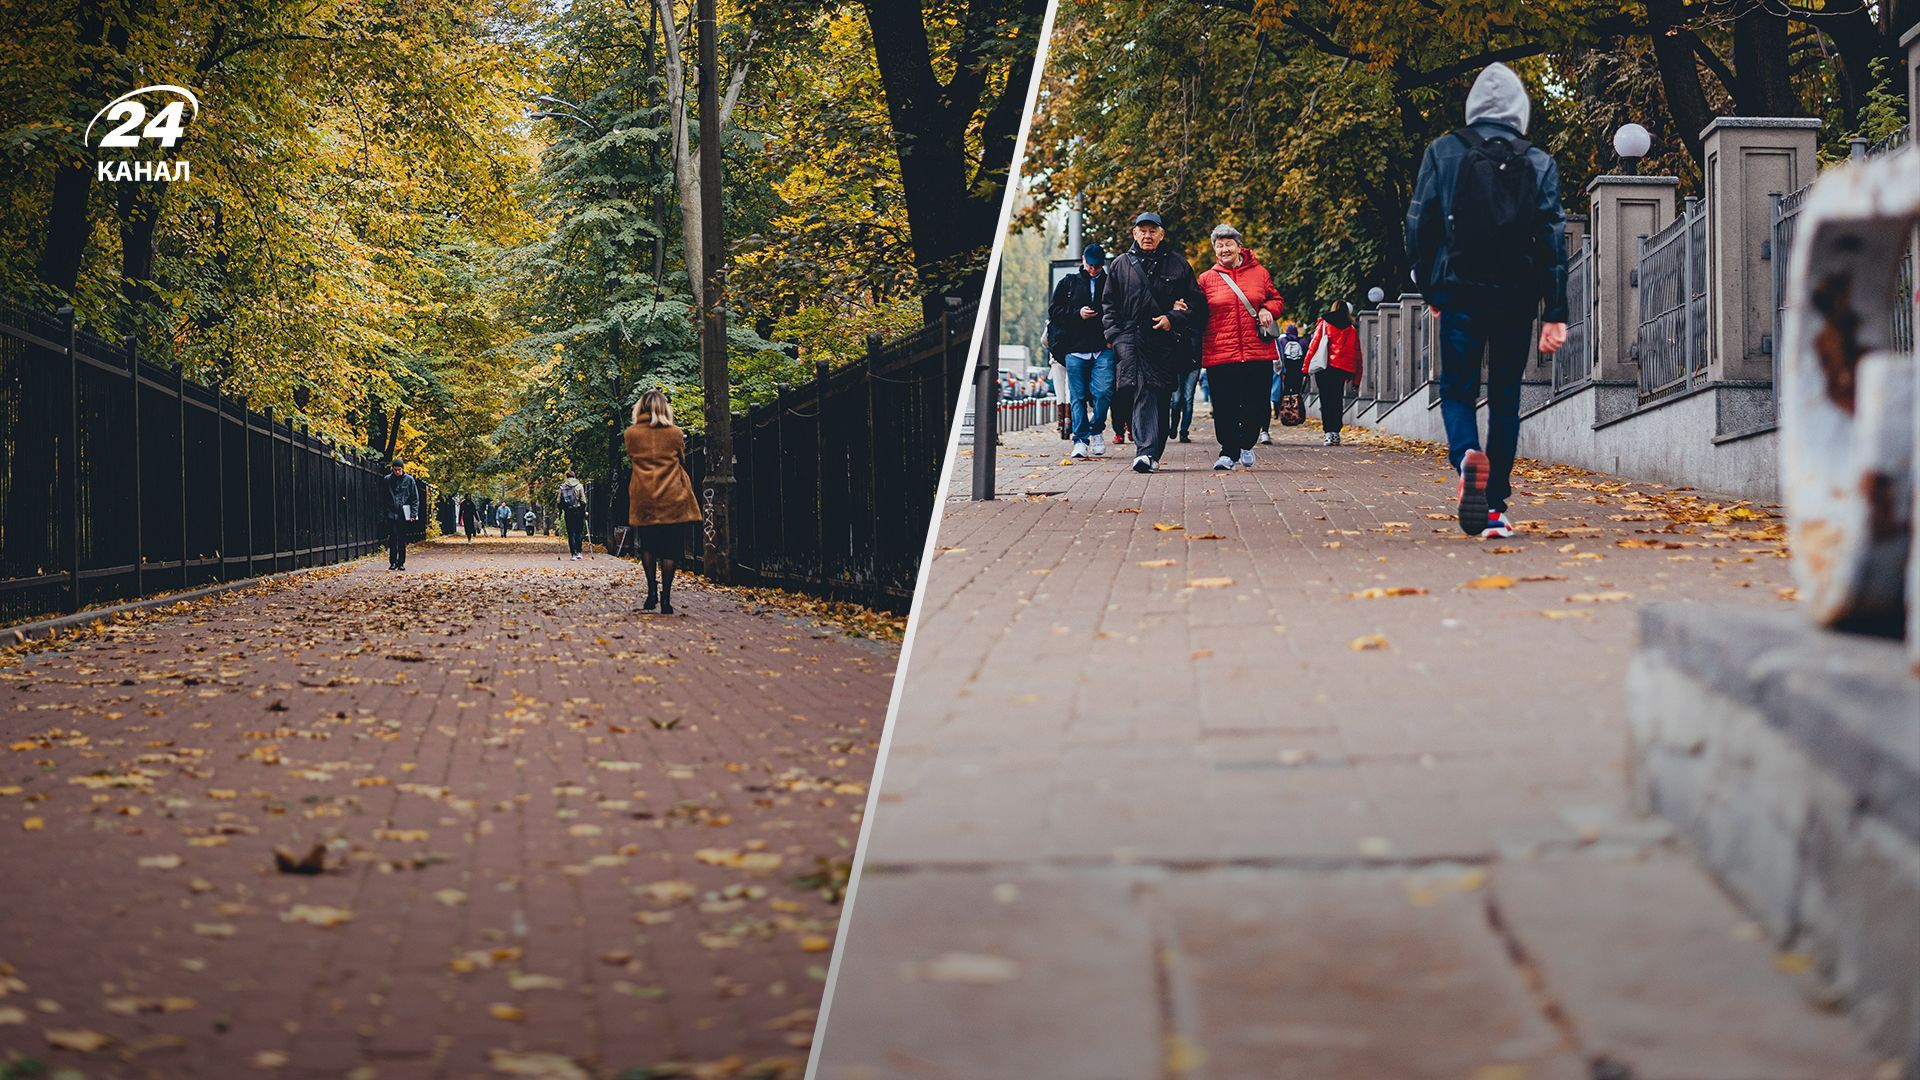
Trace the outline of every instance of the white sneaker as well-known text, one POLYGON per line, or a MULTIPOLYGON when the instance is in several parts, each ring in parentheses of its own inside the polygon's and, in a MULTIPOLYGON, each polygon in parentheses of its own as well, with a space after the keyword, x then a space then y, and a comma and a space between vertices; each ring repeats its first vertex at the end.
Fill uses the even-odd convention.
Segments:
POLYGON ((1144 455, 1139 455, 1133 459, 1132 467, 1135 472, 1142 473, 1149 473, 1155 471, 1157 465, 1151 457, 1144 455))
POLYGON ((1242 451, 1239 460, 1239 465, 1243 468, 1253 468, 1255 461, 1253 450, 1250 448, 1242 451))
POLYGON ((1087 443, 1080 441, 1074 441, 1070 457, 1077 459, 1085 459, 1088 455, 1088 447, 1087 443))
POLYGON ((1223 454, 1216 461, 1213 466, 1214 471, 1230 471, 1234 469, 1235 463, 1233 459, 1223 454))
POLYGON ((1097 457, 1104 456, 1106 449, 1102 436, 1096 433, 1088 443, 1088 447, 1092 455, 1097 457))
POLYGON ((1260 432, 1258 439, 1259 444, 1264 445, 1271 444, 1271 437, 1270 432, 1264 430, 1260 432))

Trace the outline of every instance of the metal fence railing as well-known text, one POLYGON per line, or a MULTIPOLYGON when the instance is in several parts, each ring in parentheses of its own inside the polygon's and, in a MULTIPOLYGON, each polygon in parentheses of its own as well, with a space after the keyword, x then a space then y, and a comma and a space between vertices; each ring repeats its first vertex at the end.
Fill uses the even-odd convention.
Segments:
MULTIPOLYGON (((955 401, 968 352, 977 308, 969 305, 944 313, 939 321, 893 342, 870 341, 866 358, 835 370, 818 367, 815 380, 798 388, 782 385, 775 400, 733 415, 734 484, 731 578, 735 583, 783 588, 898 611, 909 607, 932 514, 955 401)), ((596 540, 604 544, 628 520, 625 474, 588 485, 596 540)), ((698 436, 689 439, 688 466, 696 492, 705 477, 705 447, 698 436)), ((700 566, 705 536, 691 526, 687 531, 686 566, 700 566)))
POLYGON ((0 623, 13 623, 170 591, 358 557, 382 546, 385 527, 383 469, 362 451, 335 446, 292 424, 139 358, 134 338, 113 344, 76 325, 69 309, 52 314, 0 299, 0 623))
POLYGON ((1642 402, 1690 388, 1706 378, 1708 362, 1707 341, 1708 317, 1705 202, 1689 197, 1684 211, 1655 235, 1642 239, 1636 273, 1639 297, 1639 329, 1633 355, 1639 364, 1639 397, 1642 402))
POLYGON ((1552 389, 1556 395, 1587 383, 1592 376, 1594 354, 1593 313, 1593 291, 1592 238, 1582 238, 1580 248, 1568 262, 1567 279, 1568 316, 1566 341, 1561 349, 1552 355, 1552 389))

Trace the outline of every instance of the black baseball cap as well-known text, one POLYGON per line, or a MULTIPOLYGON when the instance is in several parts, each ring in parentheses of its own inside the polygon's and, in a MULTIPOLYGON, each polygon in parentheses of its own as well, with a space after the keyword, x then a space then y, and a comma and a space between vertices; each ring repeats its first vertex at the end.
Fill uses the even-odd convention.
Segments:
POLYGON ((1097 242, 1084 246, 1082 257, 1083 261, 1090 266, 1102 266, 1106 260, 1103 246, 1097 242))
POLYGON ((1156 212, 1144 211, 1138 215, 1133 224, 1137 227, 1144 224, 1150 224, 1164 229, 1164 223, 1161 218, 1156 212))

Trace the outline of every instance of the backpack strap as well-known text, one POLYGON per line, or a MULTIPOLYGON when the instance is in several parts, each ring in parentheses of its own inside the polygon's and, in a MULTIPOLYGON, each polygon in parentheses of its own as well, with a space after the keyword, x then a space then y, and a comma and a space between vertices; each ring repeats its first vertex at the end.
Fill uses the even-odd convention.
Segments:
MULTIPOLYGON (((1452 132, 1453 136, 1460 139, 1470 150, 1483 146, 1490 140, 1469 126, 1460 128, 1452 132)), ((1533 145, 1522 136, 1516 134, 1509 138, 1503 138, 1512 148, 1515 157, 1524 157, 1533 145)))

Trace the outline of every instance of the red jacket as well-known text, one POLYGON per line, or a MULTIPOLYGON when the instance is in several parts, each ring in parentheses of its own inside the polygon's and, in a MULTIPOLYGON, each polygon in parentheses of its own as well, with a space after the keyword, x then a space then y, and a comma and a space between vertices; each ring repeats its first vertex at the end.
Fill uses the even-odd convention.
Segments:
POLYGON ((1275 288, 1267 270, 1259 264, 1251 252, 1243 249, 1240 265, 1231 269, 1217 263, 1211 269, 1197 276, 1209 307, 1209 315, 1202 347, 1202 365, 1208 367, 1229 363, 1256 362, 1270 364, 1276 359, 1276 341, 1260 338, 1256 321, 1221 275, 1230 274, 1255 308, 1271 312, 1277 318, 1284 312, 1284 301, 1275 288))
POLYGON ((1350 381, 1357 385, 1361 380, 1363 360, 1357 328, 1350 322, 1346 328, 1334 328, 1324 318, 1318 321, 1307 343, 1305 355, 1307 366, 1311 367, 1312 359, 1320 338, 1324 335, 1329 345, 1328 366, 1349 373, 1350 381))

